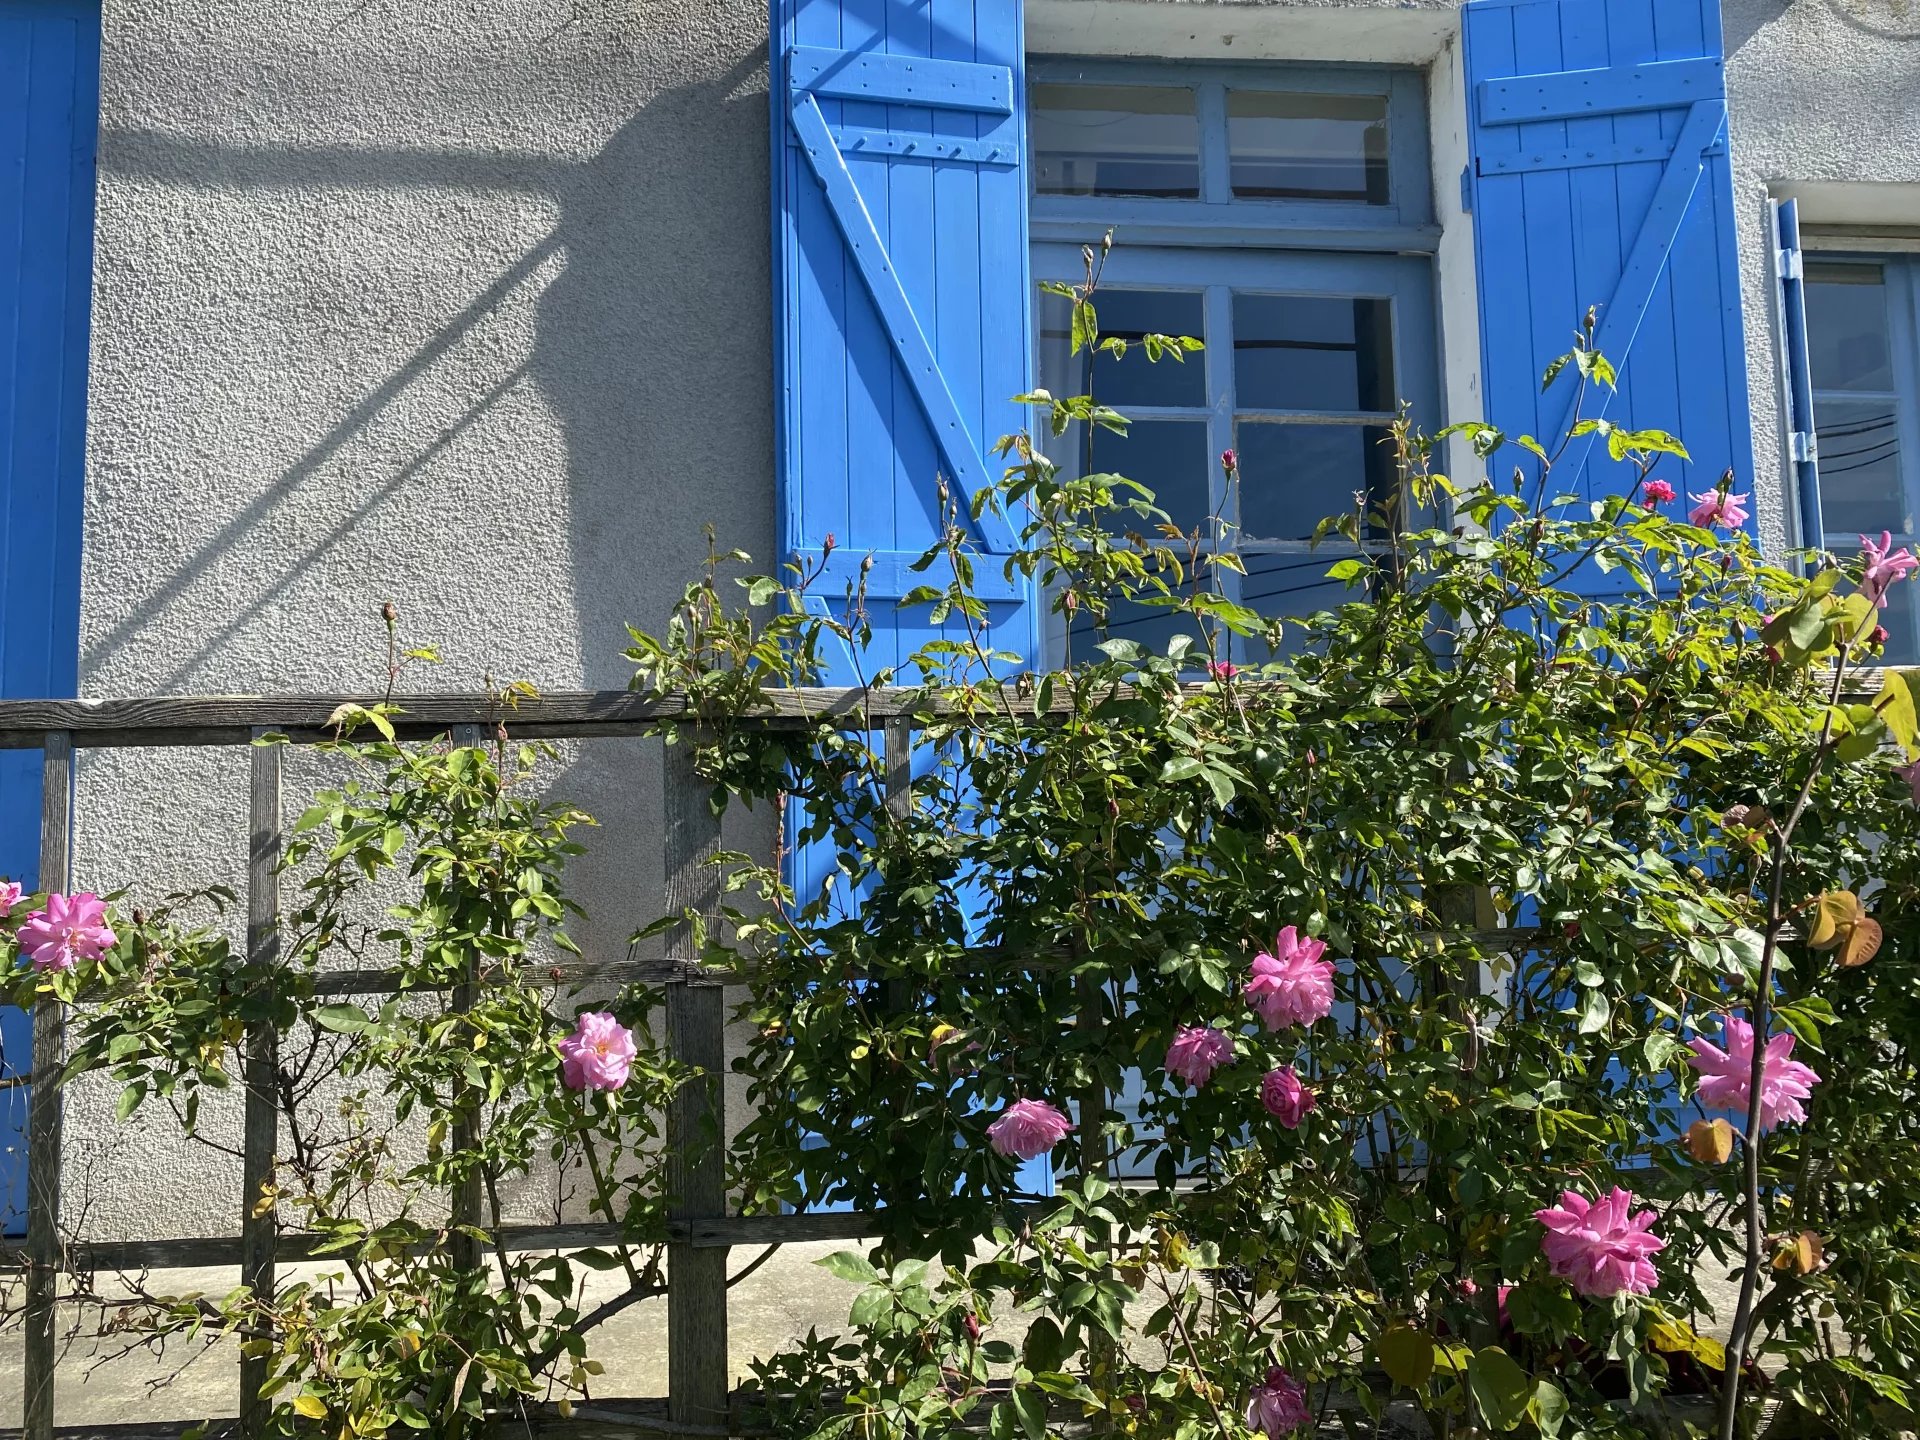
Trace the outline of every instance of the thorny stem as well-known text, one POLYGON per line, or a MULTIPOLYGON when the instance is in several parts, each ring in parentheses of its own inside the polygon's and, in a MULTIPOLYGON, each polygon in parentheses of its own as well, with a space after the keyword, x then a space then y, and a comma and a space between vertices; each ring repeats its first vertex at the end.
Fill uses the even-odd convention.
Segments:
POLYGON ((1726 1347, 1726 1367, 1720 1419, 1720 1440, 1736 1440, 1742 1372, 1746 1358, 1764 1245, 1760 1208, 1761 1126, 1769 1002, 1776 957, 1786 918, 1782 900, 1791 842, 1833 742, 1833 717, 1845 683, 1850 644, 1842 645, 1835 664, 1819 742, 1790 812, 1777 829, 1769 884, 1767 925, 1750 1016, 1752 1043, 1749 1102, 1744 1131, 1745 1254, 1740 1292, 1726 1347))

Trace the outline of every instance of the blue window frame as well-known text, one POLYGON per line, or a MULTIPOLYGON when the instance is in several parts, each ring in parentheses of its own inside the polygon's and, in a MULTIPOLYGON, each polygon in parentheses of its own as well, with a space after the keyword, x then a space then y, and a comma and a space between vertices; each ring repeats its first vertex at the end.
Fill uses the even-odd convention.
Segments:
MULTIPOLYGON (((1222 573, 1232 598, 1271 615, 1305 614, 1340 600, 1346 587, 1323 577, 1343 546, 1309 541, 1321 518, 1354 509, 1356 492, 1376 504, 1398 496, 1386 431, 1402 401, 1425 427, 1440 423, 1432 266, 1433 229, 1423 82, 1416 72, 1359 67, 1183 65, 1044 59, 1030 65, 1033 272, 1037 280, 1080 280, 1083 246, 1114 232, 1096 298, 1102 332, 1192 334, 1206 347, 1186 363, 1070 359, 1065 300, 1044 295, 1037 309, 1039 383, 1057 393, 1094 393, 1133 420, 1129 435, 1062 436, 1053 458, 1070 469, 1118 470, 1154 489, 1158 504, 1186 529, 1216 513, 1232 524, 1247 574, 1222 573), (1239 456, 1239 482, 1230 489, 1216 457, 1230 448, 1239 456)), ((1163 650, 1175 623, 1161 610, 1115 612, 1109 631, 1163 650)), ((1054 616, 1046 648, 1057 657, 1068 648, 1064 625, 1054 616)))
MULTIPOLYGON (((1812 392, 1822 533, 1816 543, 1845 558, 1858 554, 1860 535, 1890 531, 1897 543, 1920 544, 1920 255, 1832 255, 1816 253, 1805 256, 1803 269, 1808 371, 1812 392)), ((1884 662, 1900 665, 1920 664, 1920 598, 1903 585, 1890 591, 1882 619, 1890 634, 1884 662)))

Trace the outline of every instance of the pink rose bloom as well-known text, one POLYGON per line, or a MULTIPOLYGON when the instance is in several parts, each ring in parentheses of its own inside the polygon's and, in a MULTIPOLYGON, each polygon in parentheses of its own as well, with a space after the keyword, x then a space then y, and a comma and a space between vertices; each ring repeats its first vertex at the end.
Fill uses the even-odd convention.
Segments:
POLYGON ((1261 952, 1252 962, 1251 977, 1245 989, 1248 1005, 1259 1014, 1267 1029, 1273 1032, 1292 1024, 1309 1025, 1332 1012, 1334 964, 1322 959, 1326 942, 1298 936, 1294 925, 1279 931, 1272 953, 1261 952))
POLYGON ((1265 1383, 1251 1390, 1245 1414, 1246 1423, 1251 1430, 1264 1434, 1270 1440, 1276 1440, 1310 1424, 1312 1418, 1303 1389, 1285 1368, 1274 1366, 1268 1370, 1265 1383))
POLYGON ((1666 1242, 1648 1233, 1658 1217, 1651 1209, 1629 1216, 1635 1196, 1616 1186, 1609 1195, 1591 1202, 1572 1190, 1564 1191, 1559 1206, 1537 1211, 1535 1217, 1547 1229, 1541 1244, 1553 1275, 1569 1281, 1578 1293, 1595 1298, 1610 1298, 1620 1293, 1647 1294, 1659 1281, 1651 1256, 1665 1248, 1666 1242))
POLYGON ((1647 482, 1643 489, 1645 507, 1650 510, 1659 504, 1674 501, 1677 493, 1666 480, 1655 479, 1647 482))
MULTIPOLYGON (((1699 1098, 1705 1106, 1747 1114, 1751 1101, 1751 1073, 1754 1056, 1754 1037, 1751 1024, 1730 1014, 1723 1021, 1724 1050, 1699 1037, 1689 1043, 1695 1053, 1688 1063, 1700 1073, 1699 1098)), ((1790 1059, 1795 1041, 1791 1033, 1782 1031, 1767 1042, 1763 1067, 1760 1119, 1763 1133, 1783 1120, 1798 1123, 1808 1118, 1801 1104, 1821 1077, 1807 1065, 1790 1059)))
POLYGON ((1207 669, 1209 674, 1214 680, 1224 682, 1233 678, 1240 673, 1239 667, 1229 662, 1221 661, 1215 661, 1208 664, 1207 669))
POLYGON ((993 1149, 1002 1156, 1026 1160, 1050 1151, 1074 1128, 1063 1112, 1046 1101, 1020 1099, 1012 1103, 987 1129, 987 1137, 993 1149))
POLYGON ((1892 773, 1910 786, 1914 803, 1920 807, 1920 760, 1905 766, 1893 767, 1892 773))
POLYGON ((1716 490, 1702 494, 1693 494, 1691 498, 1698 502, 1689 514, 1690 524, 1703 527, 1717 525, 1732 530, 1744 524, 1750 516, 1744 505, 1749 496, 1716 490))
POLYGON ((631 1031, 624 1027, 609 1012, 582 1012, 577 1019, 575 1030, 558 1042, 563 1063, 563 1082, 571 1090, 620 1090, 627 1082, 636 1049, 631 1031))
POLYGON ((1890 638, 1890 632, 1882 625, 1876 625, 1868 637, 1868 644, 1877 647, 1883 647, 1890 638))
POLYGON ((1860 536, 1862 552, 1866 562, 1862 582, 1862 591, 1879 607, 1885 607, 1885 593, 1890 585, 1906 577, 1909 572, 1920 566, 1920 561, 1905 547, 1893 551, 1890 532, 1884 531, 1878 543, 1865 535, 1860 536))
POLYGON ((15 882, 0 883, 0 918, 7 918, 21 899, 23 892, 22 886, 15 882))
POLYGON ((72 969, 77 962, 98 960, 115 942, 116 936, 105 922, 105 903, 91 892, 72 895, 49 894, 45 909, 33 912, 19 928, 18 937, 21 952, 29 956, 36 971, 64 971, 72 969))
POLYGON ((1306 1115, 1314 1109, 1317 1103, 1314 1093, 1303 1084, 1293 1068, 1289 1066, 1270 1071, 1261 1082, 1260 1097, 1263 1107, 1288 1129, 1297 1129, 1306 1115))
POLYGON ((1215 1027, 1188 1026, 1178 1031, 1166 1054, 1165 1067, 1169 1073, 1195 1088, 1203 1086, 1208 1082, 1215 1070, 1232 1059, 1234 1050, 1232 1037, 1215 1027))

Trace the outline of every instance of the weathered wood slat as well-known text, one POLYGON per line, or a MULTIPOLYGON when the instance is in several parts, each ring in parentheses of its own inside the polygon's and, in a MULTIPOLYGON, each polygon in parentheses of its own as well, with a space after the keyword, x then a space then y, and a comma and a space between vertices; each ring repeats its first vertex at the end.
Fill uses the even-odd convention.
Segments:
MULTIPOLYGON (((669 1242, 700 1250, 725 1250, 731 1247, 862 1239, 886 1233, 885 1215, 879 1212, 840 1212, 817 1214, 776 1214, 669 1220, 667 1228, 669 1242)), ((244 1245, 239 1235, 128 1241, 75 1242, 67 1250, 68 1263, 81 1270, 105 1273, 239 1265, 244 1245)), ((620 1227, 605 1221, 572 1224, 503 1226, 499 1233, 501 1246, 510 1253, 612 1246, 623 1238, 620 1227)), ((276 1239, 275 1258, 281 1264, 320 1260, 320 1237, 304 1232, 282 1232, 276 1239)), ((0 1273, 24 1269, 26 1251, 0 1249, 0 1273)), ((419 1248, 430 1249, 435 1242, 427 1240, 419 1248)))
MULTIPOLYGON (((280 733, 304 744, 333 737, 329 721, 342 704, 376 705, 380 696, 337 695, 199 696, 0 701, 0 748, 35 748, 48 730, 67 730, 78 747, 246 745, 258 729, 280 733)), ((432 737, 459 725, 506 726, 515 738, 598 738, 647 734, 662 722, 697 718, 686 696, 652 696, 625 691, 554 691, 510 705, 482 692, 394 696, 396 732, 403 738, 432 737)), ((920 716, 952 710, 952 704, 931 700, 911 687, 766 690, 763 709, 730 723, 774 729, 808 726, 825 717, 848 729, 877 729, 896 716, 915 724, 920 716)), ((983 691, 976 705, 1028 716, 1036 713, 1031 695, 1009 686, 1003 701, 983 691)), ((1050 713, 1067 714, 1071 704, 1064 694, 1056 698, 1050 713)), ((1184 687, 1189 694, 1203 694, 1210 686, 1196 683, 1184 687)), ((1262 682, 1242 682, 1250 694, 1263 688, 1262 682)), ((1113 694, 1124 698, 1129 687, 1117 686, 1113 694)))
MULTIPOLYGON (((672 1060, 695 1071, 674 1094, 665 1117, 669 1220, 692 1221, 726 1214, 724 1097, 725 1045, 725 998, 723 988, 679 979, 667 988, 667 1041, 672 1060)), ((668 1250, 668 1419, 679 1425, 723 1426, 728 1423, 730 1380, 725 1247, 676 1242, 668 1250)), ((707 799, 710 787, 695 773, 693 748, 684 742, 666 747, 663 794, 665 883, 668 913, 713 915, 720 899, 720 871, 712 862, 720 843, 720 826, 707 799)), ((689 917, 667 932, 665 951, 669 962, 698 963, 696 928, 689 917)))
MULTIPOLYGON (((250 1025, 246 1039, 241 1240, 241 1280, 259 1300, 270 1300, 275 1290, 275 1240, 277 1224, 266 1190, 273 1180, 278 1137, 278 1036, 273 1024, 262 1022, 250 1025)), ((268 971, 279 963, 279 867, 282 851, 282 746, 256 744, 250 755, 249 856, 247 950, 250 966, 268 971)), ((243 1356, 240 1362, 241 1433, 250 1440, 265 1434, 271 1407, 259 1401, 259 1390, 270 1374, 270 1356, 243 1356)))
MULTIPOLYGON (((559 963, 541 972, 555 983, 570 985, 584 983, 667 985, 683 979, 696 984, 741 987, 753 984, 758 968, 750 966, 724 968, 668 959, 644 959, 607 962, 577 961, 559 963)), ((1442 943, 1486 949, 1507 950, 1535 945, 1547 929, 1535 925, 1466 930, 1417 932, 1416 939, 1423 945, 1442 943)), ((977 947, 954 952, 949 961, 954 968, 974 968, 989 974, 1004 969, 1049 969, 1072 963, 1066 952, 1023 951, 1018 957, 1009 957, 996 947, 977 947)), ((331 996, 400 994, 404 988, 396 983, 390 971, 379 969, 347 969, 323 972, 315 979, 315 994, 331 996)))
MULTIPOLYGON (((24 1310, 24 1367, 23 1440, 50 1440, 53 1435, 57 1300, 62 1249, 60 1238, 63 1106, 59 1076, 65 1060, 65 1006, 57 997, 41 996, 33 1011, 33 1075, 28 1114, 27 1276, 24 1310)), ((38 884, 47 891, 67 892, 71 883, 72 744, 66 732, 56 731, 44 735, 43 794, 38 884)))
MULTIPOLYGON (((470 1271, 480 1264, 479 1241, 473 1230, 482 1224, 482 1171, 475 1165, 462 1171, 454 1186, 450 1199, 454 1230, 449 1239, 449 1250, 455 1264, 470 1271)), ((454 1115, 451 1140, 455 1155, 470 1157, 479 1144, 482 1095, 462 1079, 456 1079, 449 1102, 454 1115)), ((477 954, 469 952, 460 982, 453 988, 449 1009, 462 1016, 474 1009, 479 989, 479 962, 477 954)), ((478 724, 463 723, 453 726, 450 733, 455 745, 469 747, 481 745, 483 732, 478 724)), ((456 1032, 463 1047, 469 1042, 465 1032, 456 1032)))

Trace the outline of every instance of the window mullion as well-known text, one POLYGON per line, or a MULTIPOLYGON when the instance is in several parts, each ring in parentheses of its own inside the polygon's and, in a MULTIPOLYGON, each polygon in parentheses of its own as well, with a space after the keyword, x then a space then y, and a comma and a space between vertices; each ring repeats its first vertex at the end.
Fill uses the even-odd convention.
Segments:
POLYGON ((1888 260, 1882 273, 1887 277, 1887 347, 1893 351, 1893 437, 1899 446, 1899 485, 1901 489, 1901 513, 1910 527, 1920 521, 1920 459, 1914 402, 1920 394, 1920 294, 1915 294, 1913 262, 1888 260))
POLYGON ((1197 113, 1199 128, 1201 174, 1200 192, 1202 204, 1227 204, 1233 199, 1231 177, 1225 84, 1217 79, 1200 82, 1196 89, 1197 113))

